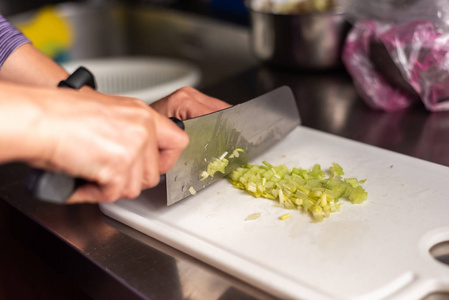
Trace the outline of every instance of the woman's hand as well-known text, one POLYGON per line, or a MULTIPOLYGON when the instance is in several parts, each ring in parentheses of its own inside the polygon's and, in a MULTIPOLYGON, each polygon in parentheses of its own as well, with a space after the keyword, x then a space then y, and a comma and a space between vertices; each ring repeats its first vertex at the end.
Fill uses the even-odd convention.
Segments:
POLYGON ((207 114, 212 112, 230 107, 231 105, 218 99, 206 95, 191 87, 183 87, 171 94, 151 104, 151 107, 158 111, 160 113, 168 117, 173 117, 184 120, 207 114))
POLYGON ((9 99, 0 103, 0 116, 3 120, 0 132, 9 132, 2 144, 8 146, 0 160, 20 160, 37 167, 53 171, 60 171, 95 183, 80 187, 69 199, 67 203, 113 201, 122 198, 136 198, 142 190, 158 184, 160 175, 168 171, 173 165, 182 151, 188 144, 188 135, 166 117, 161 115, 143 102, 137 99, 92 93, 84 93, 67 89, 54 89, 33 88, 2 83, 0 99, 9 99))

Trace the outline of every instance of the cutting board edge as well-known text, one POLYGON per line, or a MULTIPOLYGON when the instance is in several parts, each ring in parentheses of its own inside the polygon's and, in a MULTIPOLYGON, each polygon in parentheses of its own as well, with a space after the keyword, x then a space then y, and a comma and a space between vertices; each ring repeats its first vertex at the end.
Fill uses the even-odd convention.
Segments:
POLYGON ((187 242, 192 243, 192 238, 196 239, 195 245, 201 244, 207 247, 211 247, 213 251, 203 253, 192 248, 186 247, 181 241, 178 231, 160 222, 153 220, 150 222, 140 215, 125 209, 114 203, 101 203, 99 206, 103 214, 145 234, 150 236, 176 249, 210 265, 222 271, 254 286, 274 296, 289 299, 297 299, 298 295, 305 299, 324 300, 339 300, 337 296, 324 294, 323 291, 318 291, 306 284, 293 281, 268 269, 271 275, 267 276, 261 276, 266 273, 267 269, 259 266, 255 263, 223 250, 214 245, 210 245, 201 239, 182 232, 183 237, 187 237, 187 242), (231 265, 214 258, 213 256, 220 257, 220 258, 232 256, 233 261, 231 265), (245 266, 252 268, 253 272, 250 275, 245 266), (137 221, 140 221, 151 226, 143 226, 137 221), (215 255, 209 255, 213 252, 215 255), (275 284, 281 282, 282 284, 275 284))

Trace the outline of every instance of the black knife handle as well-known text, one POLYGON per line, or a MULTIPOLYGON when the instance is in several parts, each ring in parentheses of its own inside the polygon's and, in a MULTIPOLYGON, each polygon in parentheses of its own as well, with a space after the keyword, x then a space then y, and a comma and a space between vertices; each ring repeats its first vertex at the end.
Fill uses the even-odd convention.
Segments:
POLYGON ((89 70, 82 66, 81 66, 73 72, 66 80, 63 80, 59 82, 58 87, 68 88, 75 89, 79 89, 85 85, 87 85, 94 89, 96 89, 96 83, 95 79, 93 75, 89 70))
POLYGON ((181 120, 174 117, 170 117, 169 119, 175 123, 180 129, 185 130, 185 126, 183 122, 182 120, 181 122, 181 120))
POLYGON ((46 171, 39 169, 32 169, 29 174, 25 185, 26 189, 36 198, 43 201, 59 204, 65 203, 66 201, 77 188, 88 183, 86 180, 79 178, 74 178, 63 173, 58 173, 46 171))

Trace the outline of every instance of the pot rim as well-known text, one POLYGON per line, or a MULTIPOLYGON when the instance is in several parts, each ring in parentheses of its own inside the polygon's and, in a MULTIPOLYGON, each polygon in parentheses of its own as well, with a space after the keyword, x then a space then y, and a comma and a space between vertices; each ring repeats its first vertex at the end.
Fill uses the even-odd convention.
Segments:
POLYGON ((329 16, 342 16, 346 15, 341 5, 338 6, 333 9, 325 11, 318 12, 296 13, 276 13, 267 11, 263 11, 257 10, 251 7, 248 0, 245 0, 244 3, 249 12, 273 16, 277 16, 296 17, 300 16, 303 17, 329 16))

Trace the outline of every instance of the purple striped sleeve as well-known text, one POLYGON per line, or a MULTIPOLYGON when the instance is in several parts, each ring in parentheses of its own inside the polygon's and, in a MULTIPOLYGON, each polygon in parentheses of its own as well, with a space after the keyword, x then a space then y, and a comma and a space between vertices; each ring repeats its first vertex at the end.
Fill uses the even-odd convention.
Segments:
POLYGON ((21 32, 12 25, 0 14, 0 70, 3 64, 10 54, 14 51, 20 46, 31 41, 25 37, 21 32))

